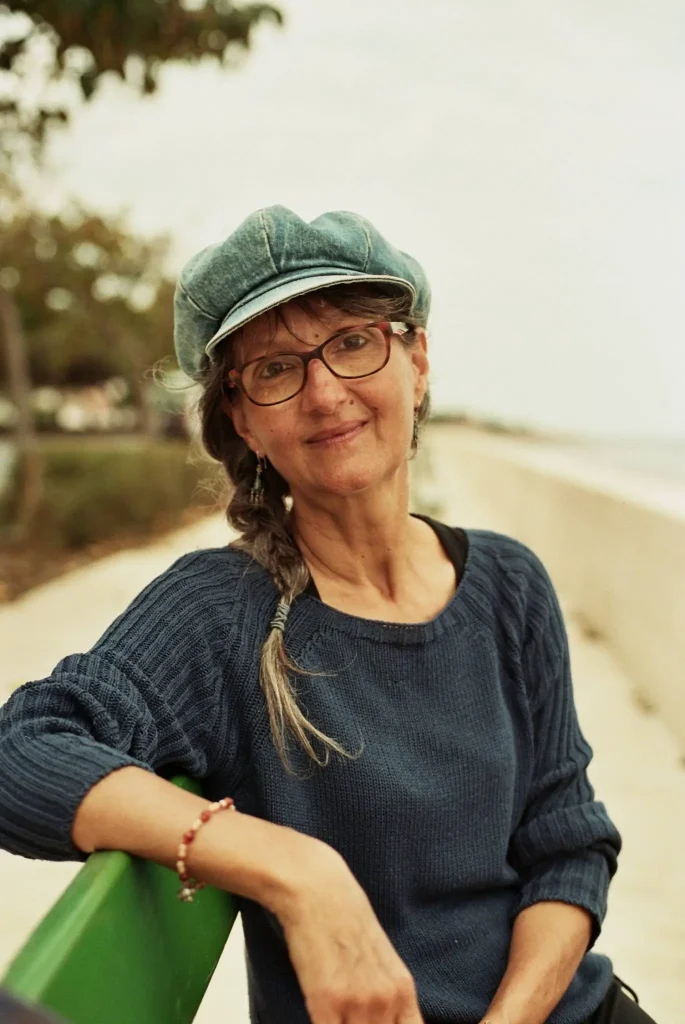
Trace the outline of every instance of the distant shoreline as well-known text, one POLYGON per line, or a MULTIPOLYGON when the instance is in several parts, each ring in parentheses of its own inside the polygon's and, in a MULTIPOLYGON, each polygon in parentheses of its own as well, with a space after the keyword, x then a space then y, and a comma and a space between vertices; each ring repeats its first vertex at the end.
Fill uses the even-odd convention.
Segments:
MULTIPOLYGON (((461 427, 495 435, 552 446, 563 451, 586 457, 596 463, 672 482, 685 484, 685 440, 631 439, 619 440, 613 439, 591 438, 517 425, 486 418, 480 419, 462 414, 439 412, 431 416, 431 423, 461 427)), ((1 434, 0 439, 0 492, 5 486, 11 460, 12 443, 10 434, 1 434)), ((80 435, 70 434, 74 441, 80 435)))
POLYGON ((685 440, 671 440, 640 438, 617 439, 595 438, 531 428, 490 419, 480 419, 464 415, 439 412, 432 416, 431 423, 453 425, 486 433, 551 446, 558 450, 589 458, 594 463, 666 481, 685 484, 685 440))

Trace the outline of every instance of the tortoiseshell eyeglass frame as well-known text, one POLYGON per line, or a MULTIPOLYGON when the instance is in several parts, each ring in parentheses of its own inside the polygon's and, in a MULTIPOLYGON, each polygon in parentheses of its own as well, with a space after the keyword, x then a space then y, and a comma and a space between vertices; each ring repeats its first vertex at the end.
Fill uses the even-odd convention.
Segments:
POLYGON ((239 389, 249 401, 258 406, 270 406, 289 401, 302 391, 306 385, 308 366, 313 359, 320 359, 331 373, 341 379, 360 379, 377 373, 387 365, 390 357, 392 336, 408 333, 410 329, 406 323, 383 320, 344 327, 335 332, 321 344, 307 353, 281 351, 269 353, 270 358, 280 356, 295 356, 303 363, 303 374, 301 386, 291 395, 275 402, 260 402, 251 397, 244 386, 242 375, 246 368, 265 357, 261 356, 247 362, 240 367, 229 370, 228 379, 222 385, 225 394, 230 397, 230 392, 239 389), (386 343, 386 353, 382 364, 376 369, 367 373, 354 376, 341 375, 326 361, 325 350, 328 345, 339 337, 357 330, 370 328, 379 327, 383 332, 386 343))

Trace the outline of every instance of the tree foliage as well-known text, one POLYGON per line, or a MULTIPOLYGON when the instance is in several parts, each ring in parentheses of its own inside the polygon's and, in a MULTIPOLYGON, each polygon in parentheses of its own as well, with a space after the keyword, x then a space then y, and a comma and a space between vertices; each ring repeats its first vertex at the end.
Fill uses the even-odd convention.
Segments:
POLYGON ((76 91, 87 101, 93 94, 102 75, 113 72, 143 94, 155 91, 161 66, 170 59, 193 63, 211 57, 221 64, 230 61, 234 47, 248 48, 253 27, 266 18, 281 24, 281 12, 269 3, 234 4, 231 0, 85 0, 0 0, 0 156, 9 167, 15 157, 26 154, 39 159, 49 126, 69 120, 76 91))
MULTIPOLYGON (((29 209, 5 225, 0 240, 0 282, 11 292, 23 325, 30 375, 34 385, 65 386, 95 383, 112 376, 123 376, 136 391, 146 369, 158 360, 173 355, 173 283, 164 273, 164 262, 169 243, 163 238, 147 240, 130 235, 121 222, 83 214, 78 218, 46 217, 29 209)), ((0 348, 0 389, 8 386, 5 354, 0 348)))
MULTIPOLYGON (((75 223, 19 211, 5 230, 6 211, 0 203, 0 344, 0 374, 19 414, 15 434, 18 456, 20 493, 10 543, 28 538, 41 500, 42 480, 41 458, 36 442, 30 398, 32 383, 83 383, 119 373, 128 379, 142 406, 142 371, 171 349, 172 284, 162 276, 160 244, 134 240, 122 227, 91 216, 75 223), (149 308, 140 308, 146 293, 149 308)), ((92 98, 103 75, 116 74, 140 94, 155 92, 162 64, 174 60, 192 63, 205 58, 228 64, 236 46, 247 49, 254 26, 266 17, 280 23, 281 13, 269 3, 234 4, 231 0, 0 0, 0 185, 20 182, 25 171, 40 164, 51 127, 67 122, 79 103, 92 98)), ((0 199, 14 207, 7 188, 1 188, 0 199)))

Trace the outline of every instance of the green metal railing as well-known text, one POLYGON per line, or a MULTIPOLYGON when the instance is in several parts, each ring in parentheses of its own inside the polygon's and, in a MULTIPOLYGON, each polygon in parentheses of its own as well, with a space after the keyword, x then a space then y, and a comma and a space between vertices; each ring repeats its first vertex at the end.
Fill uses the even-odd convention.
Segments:
MULTIPOLYGON (((193 1020, 238 914, 232 895, 209 886, 196 895, 192 904, 181 903, 176 896, 178 880, 174 872, 156 864, 117 851, 92 854, 14 959, 1 983, 3 988, 31 1004, 54 1010, 72 1024, 188 1024, 193 1020)), ((180 775, 173 783, 200 794, 200 785, 180 775)))

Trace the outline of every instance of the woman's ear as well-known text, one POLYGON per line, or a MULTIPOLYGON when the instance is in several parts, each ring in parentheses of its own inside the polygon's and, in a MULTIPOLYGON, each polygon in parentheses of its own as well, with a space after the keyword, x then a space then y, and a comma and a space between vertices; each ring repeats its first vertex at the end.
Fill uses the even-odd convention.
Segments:
POLYGON ((233 404, 224 390, 222 390, 220 402, 222 410, 229 418, 233 419, 233 404))
POLYGON ((236 432, 255 453, 259 453, 260 447, 256 439, 248 427, 245 415, 242 407, 240 395, 232 401, 224 391, 221 397, 221 406, 223 413, 232 420, 233 426, 236 432))
POLYGON ((415 342, 411 350, 411 355, 415 380, 414 393, 416 406, 420 405, 426 393, 428 385, 429 363, 427 352, 427 336, 424 328, 418 327, 414 330, 415 342))

